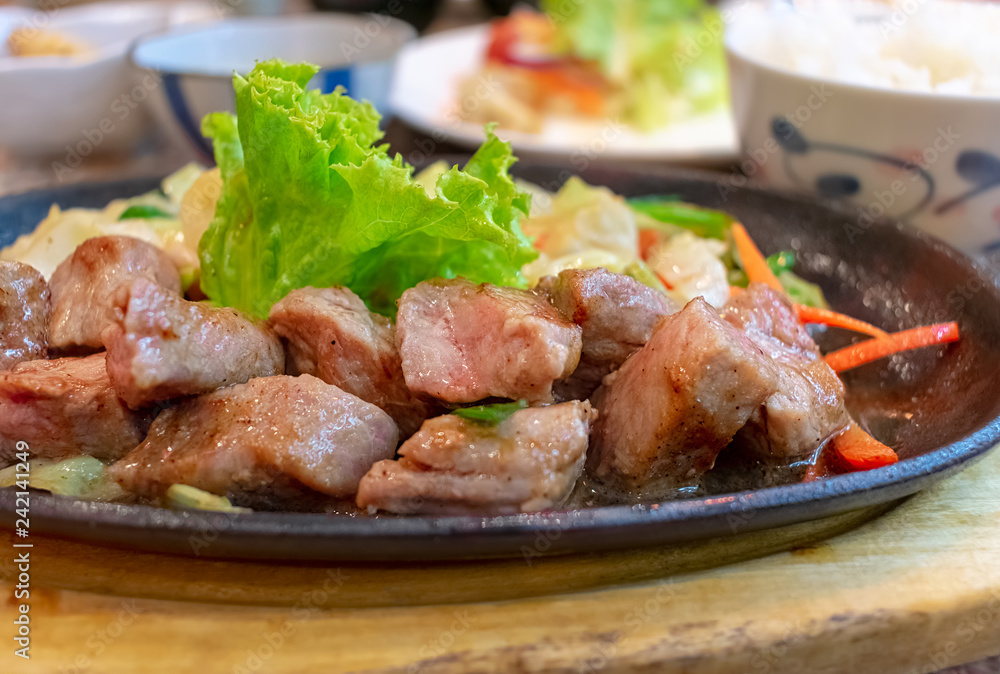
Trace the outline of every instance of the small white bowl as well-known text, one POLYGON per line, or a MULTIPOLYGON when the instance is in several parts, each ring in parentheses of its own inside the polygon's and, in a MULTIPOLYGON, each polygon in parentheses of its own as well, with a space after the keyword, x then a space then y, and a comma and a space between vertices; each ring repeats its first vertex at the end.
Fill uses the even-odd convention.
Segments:
POLYGON ((103 3, 57 10, 49 13, 18 8, 0 8, 0 145, 18 155, 62 156, 71 164, 94 152, 119 149, 130 146, 150 125, 141 102, 147 93, 142 82, 135 79, 127 57, 130 44, 140 36, 192 21, 209 21, 217 15, 208 3, 146 2, 141 3, 103 3), (9 54, 7 43, 10 33, 20 27, 63 32, 94 47, 93 51, 75 57, 16 57, 9 54))
POLYGON ((370 101, 383 115, 387 113, 387 98, 396 55, 402 46, 415 37, 415 29, 406 22, 380 15, 355 15, 324 13, 270 18, 233 18, 201 29, 176 31, 139 40, 131 55, 135 67, 161 77, 164 85, 154 93, 154 112, 175 139, 185 138, 204 159, 212 160, 211 144, 200 133, 201 121, 206 114, 218 111, 235 112, 233 73, 246 74, 259 61, 277 58, 290 62, 310 62, 322 68, 310 85, 328 93, 340 84, 353 97, 370 101))
POLYGON ((767 64, 747 47, 767 35, 766 17, 745 20, 736 20, 727 28, 726 41, 734 112, 744 158, 740 169, 761 185, 809 192, 822 197, 849 201, 862 210, 856 222, 844 223, 845 233, 863 243, 863 232, 879 216, 897 217, 975 255, 1000 248, 1000 97, 912 92, 813 78, 767 64))

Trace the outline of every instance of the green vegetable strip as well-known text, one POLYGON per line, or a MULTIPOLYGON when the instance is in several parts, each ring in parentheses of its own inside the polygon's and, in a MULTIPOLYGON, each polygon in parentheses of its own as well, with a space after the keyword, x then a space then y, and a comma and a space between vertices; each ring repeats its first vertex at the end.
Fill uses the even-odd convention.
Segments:
POLYGON ((451 414, 473 421, 490 425, 500 424, 516 412, 529 407, 526 400, 522 399, 515 402, 484 405, 457 409, 451 414))
MULTIPOLYGON (((766 258, 767 264, 775 274, 790 299, 795 303, 818 308, 829 308, 827 303, 820 287, 803 279, 792 271, 795 264, 795 254, 791 251, 781 251, 766 258)), ((738 258, 733 258, 736 268, 729 271, 729 281, 730 285, 745 287, 749 284, 738 258)))
POLYGON ((364 299, 371 309, 390 315, 401 292, 426 278, 464 276, 474 281, 523 286, 520 267, 538 256, 518 225, 530 206, 530 196, 516 187, 507 172, 514 160, 509 146, 487 129, 487 140, 461 171, 455 167, 438 178, 433 198, 412 178, 412 169, 398 156, 390 158, 378 127, 379 115, 369 104, 355 101, 339 92, 325 95, 305 87, 319 69, 309 64, 290 65, 276 60, 259 63, 246 78, 235 76, 237 118, 219 112, 205 117, 202 131, 212 139, 223 179, 223 191, 211 226, 200 243, 203 289, 212 300, 264 318, 273 304, 297 287, 346 285, 364 299))
POLYGON ((676 197, 667 196, 665 197, 641 197, 629 199, 627 203, 634 210, 649 216, 654 220, 665 224, 677 226, 690 231, 699 237, 726 240, 734 219, 725 212, 709 209, 678 201, 676 197))
POLYGON ((119 217, 119 221, 130 219, 166 219, 176 217, 158 208, 150 205, 131 205, 119 217))

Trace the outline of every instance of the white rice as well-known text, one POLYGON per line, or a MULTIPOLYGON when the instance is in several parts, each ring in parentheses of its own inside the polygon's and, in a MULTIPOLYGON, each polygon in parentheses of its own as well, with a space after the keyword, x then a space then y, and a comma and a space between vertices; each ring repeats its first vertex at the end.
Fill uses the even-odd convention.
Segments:
POLYGON ((740 31, 745 37, 736 49, 771 66, 814 77, 867 86, 957 95, 1000 96, 1000 5, 939 0, 896 0, 892 4, 830 0, 788 2, 783 0, 764 5, 735 7, 732 16, 735 22, 752 21, 753 30, 740 31))

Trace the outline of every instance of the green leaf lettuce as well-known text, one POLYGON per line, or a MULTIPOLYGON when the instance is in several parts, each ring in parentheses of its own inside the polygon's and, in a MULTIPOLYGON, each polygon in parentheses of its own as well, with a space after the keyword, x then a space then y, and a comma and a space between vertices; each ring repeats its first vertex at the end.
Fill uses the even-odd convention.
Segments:
POLYGON ((486 141, 461 171, 454 167, 438 176, 433 194, 413 178, 412 168, 380 144, 379 115, 369 103, 355 101, 338 91, 327 95, 305 87, 319 69, 309 64, 292 65, 276 60, 259 63, 246 77, 234 76, 237 116, 217 112, 204 118, 203 133, 212 139, 223 179, 223 189, 212 224, 200 243, 202 288, 213 301, 265 318, 272 305, 294 289, 310 285, 320 287, 346 285, 377 311, 391 314, 402 291, 427 278, 464 276, 474 281, 523 286, 519 268, 537 255, 518 224, 530 207, 530 196, 517 188, 507 172, 515 160, 508 144, 499 140, 488 126, 486 141))

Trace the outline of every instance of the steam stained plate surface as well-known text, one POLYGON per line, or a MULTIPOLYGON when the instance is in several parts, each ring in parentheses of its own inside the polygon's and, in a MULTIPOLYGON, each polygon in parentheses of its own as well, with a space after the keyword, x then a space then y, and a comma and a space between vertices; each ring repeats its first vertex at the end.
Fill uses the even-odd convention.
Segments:
MULTIPOLYGON (((816 519, 899 499, 954 473, 989 450, 1000 439, 1000 399, 995 382, 1000 368, 1000 291, 985 272, 952 248, 896 223, 884 222, 861 228, 851 212, 832 209, 804 199, 755 190, 729 187, 722 177, 704 173, 639 171, 594 168, 580 173, 584 179, 629 196, 672 193, 692 202, 729 211, 741 220, 766 252, 792 248, 797 254, 797 272, 821 285, 833 307, 891 330, 951 319, 958 320, 963 338, 943 353, 934 348, 862 367, 845 374, 852 411, 867 420, 875 434, 897 447, 902 460, 894 466, 812 482, 655 504, 604 507, 505 517, 376 517, 282 513, 235 515, 84 502, 34 491, 31 498, 31 532, 180 554, 240 558, 315 560, 346 559, 401 560, 521 556, 523 545, 533 550, 539 534, 552 543, 547 554, 630 548, 724 536, 816 519)), ((158 186, 149 179, 62 187, 0 199, 0 245, 35 227, 51 205, 103 207, 110 199, 138 194, 158 186)), ((553 190, 573 173, 563 166, 521 162, 513 172, 553 190)), ((14 526, 14 490, 0 490, 0 515, 4 526, 14 526)), ((821 340, 833 345, 844 337, 830 334, 821 340)))

